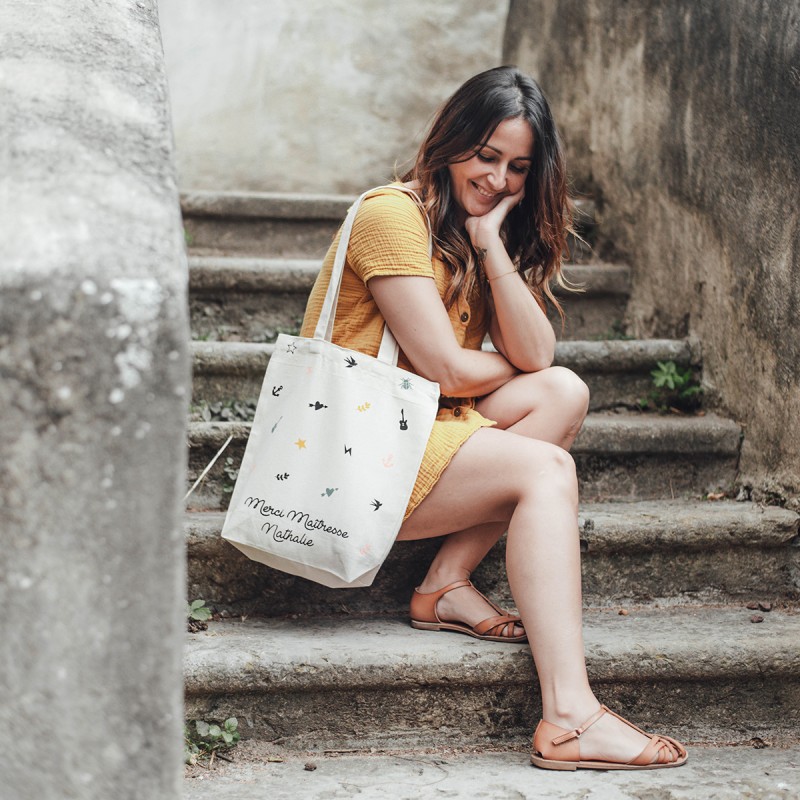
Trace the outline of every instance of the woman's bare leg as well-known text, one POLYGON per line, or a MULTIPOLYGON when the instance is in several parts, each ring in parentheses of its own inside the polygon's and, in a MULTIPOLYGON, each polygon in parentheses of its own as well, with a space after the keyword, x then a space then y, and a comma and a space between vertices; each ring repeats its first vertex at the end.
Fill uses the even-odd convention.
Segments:
MULTIPOLYGON (((454 528, 464 530, 478 524, 508 522, 507 567, 510 586, 527 632, 541 687, 544 719, 569 730, 583 723, 600 705, 589 687, 583 649, 580 559, 577 517, 577 482, 572 459, 562 448, 503 431, 484 429, 475 433, 460 449, 432 491, 404 523, 399 539, 414 539, 442 535, 454 528)), ((608 714, 581 736, 581 752, 584 759, 630 760, 639 754, 649 740, 608 714)))
MULTIPOLYGON (((568 450, 577 434, 588 410, 589 389, 572 371, 559 367, 554 367, 536 373, 520 375, 477 403, 477 410, 486 417, 497 421, 499 427, 527 437, 551 443, 568 450)), ((476 525, 448 536, 437 553, 425 578, 418 589, 423 592, 432 592, 456 581, 468 578, 507 528, 506 522, 476 525)), ((495 613, 478 594, 466 587, 444 595, 438 606, 441 618, 462 621, 473 626, 495 613)), ((514 632, 517 636, 524 631, 519 627, 514 632)))

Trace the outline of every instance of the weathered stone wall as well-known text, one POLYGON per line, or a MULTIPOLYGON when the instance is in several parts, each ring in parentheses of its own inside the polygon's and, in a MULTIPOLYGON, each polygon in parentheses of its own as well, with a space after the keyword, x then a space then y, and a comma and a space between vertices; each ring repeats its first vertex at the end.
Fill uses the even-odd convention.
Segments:
POLYGON ((185 431, 189 382, 186 269, 155 0, 50 0, 46 3, 4 0, 0 18, 0 409, 0 796, 16 800, 140 798, 167 800, 180 797, 184 559, 180 514, 185 478, 185 431))
POLYGON ((539 78, 550 97, 567 142, 572 175, 578 188, 595 192, 600 202, 602 240, 629 260, 634 269, 629 331, 637 335, 698 335, 702 341, 706 380, 717 402, 746 427, 740 466, 741 483, 757 487, 758 493, 800 494, 800 316, 800 2, 796 0, 680 0, 664 4, 655 0, 511 0, 504 55, 539 78))
POLYGON ((180 185, 188 189, 338 192, 352 193, 390 178, 395 164, 413 155, 419 137, 438 105, 467 77, 499 63, 509 0, 487 3, 480 0, 357 0, 225 0, 159 0, 175 130, 180 185))

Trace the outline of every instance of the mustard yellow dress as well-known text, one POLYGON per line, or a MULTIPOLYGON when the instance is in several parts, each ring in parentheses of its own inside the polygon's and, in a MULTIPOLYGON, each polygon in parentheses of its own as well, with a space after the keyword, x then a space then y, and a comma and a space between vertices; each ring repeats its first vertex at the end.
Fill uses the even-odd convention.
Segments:
MULTIPOLYGON (((332 340, 335 344, 377 357, 384 325, 384 320, 368 288, 368 280, 380 276, 420 276, 434 278, 440 296, 444 298, 449 280, 447 269, 441 261, 428 255, 429 241, 428 229, 422 212, 412 197, 401 191, 385 186, 364 198, 354 221, 336 311, 332 340)), ((405 514, 406 519, 431 490, 461 445, 478 429, 497 424, 482 416, 474 407, 474 399, 441 398, 440 407, 405 514)), ((489 311, 477 290, 470 298, 461 298, 449 309, 449 316, 456 339, 462 347, 478 350, 488 329, 489 311)), ((335 254, 341 233, 340 229, 329 249, 309 298, 301 331, 301 336, 313 336, 329 283, 335 254)), ((417 373, 401 350, 398 367, 417 373)))

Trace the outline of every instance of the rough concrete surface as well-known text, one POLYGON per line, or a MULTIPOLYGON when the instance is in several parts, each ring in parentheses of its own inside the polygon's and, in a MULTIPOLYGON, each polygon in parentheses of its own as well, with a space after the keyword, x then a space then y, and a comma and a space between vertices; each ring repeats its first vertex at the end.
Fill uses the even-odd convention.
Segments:
MULTIPOLYGON (((237 716, 242 736, 280 743, 293 750, 386 747, 498 746, 527 739, 541 711, 528 646, 483 642, 454 633, 415 631, 406 620, 329 619, 325 620, 254 620, 213 623, 206 632, 189 636, 185 664, 187 717, 210 720, 237 716)), ((800 616, 789 611, 771 611, 759 625, 751 622, 752 611, 742 608, 633 608, 624 617, 615 610, 587 610, 583 617, 588 675, 600 699, 642 726, 692 741, 741 742, 757 737, 773 742, 797 739, 800 722, 800 651, 800 616)))
POLYGON ((678 0, 674 2, 594 0, 512 0, 504 56, 534 74, 548 93, 566 141, 571 173, 577 186, 597 196, 601 253, 612 249, 632 264, 634 289, 628 311, 629 333, 638 336, 697 336, 703 343, 705 378, 728 414, 745 426, 739 482, 753 487, 755 496, 781 496, 796 504, 800 493, 800 426, 786 424, 800 415, 800 210, 797 201, 800 161, 797 132, 800 127, 800 2, 796 0, 678 0))
POLYGON ((181 185, 191 189, 346 192, 382 182, 391 176, 395 162, 409 158, 430 116, 454 89, 473 74, 499 63, 508 2, 483 3, 478 0, 406 0, 402 3, 387 3, 382 0, 323 0, 221 3, 216 0, 159 0, 175 124, 181 185))
MULTIPOLYGON (((589 606, 613 606, 634 602, 684 603, 702 601, 776 601, 797 596, 800 591, 800 553, 797 515, 781 508, 761 508, 749 503, 694 501, 663 501, 583 505, 580 514, 584 605, 589 606)), ((396 543, 371 587, 350 590, 332 589, 277 571, 246 558, 239 550, 220 538, 223 513, 188 514, 185 524, 188 559, 188 593, 191 598, 204 598, 209 606, 230 614, 288 616, 406 614, 413 588, 419 585, 441 541, 437 539, 396 543)), ((504 538, 488 553, 473 575, 477 586, 502 606, 514 606, 505 571, 505 543, 504 538)))
POLYGON ((772 749, 691 747, 689 761, 679 768, 633 772, 581 770, 572 773, 541 770, 529 765, 527 752, 431 753, 408 752, 370 755, 286 756, 284 762, 268 763, 269 750, 260 755, 262 759, 233 764, 217 763, 211 771, 196 770, 185 782, 184 800, 316 800, 357 797, 366 800, 432 800, 440 798, 484 798, 488 800, 676 800, 793 800, 797 797, 800 748, 772 749))
POLYGON ((180 792, 181 658, 185 579, 179 522, 185 471, 184 430, 190 378, 187 348, 186 275, 160 37, 154 0, 96 0, 92 2, 6 0, 0 14, 0 126, 5 145, 0 150, 0 408, 0 527, 3 545, 0 549, 0 772, 3 797, 15 800, 177 798, 180 792))

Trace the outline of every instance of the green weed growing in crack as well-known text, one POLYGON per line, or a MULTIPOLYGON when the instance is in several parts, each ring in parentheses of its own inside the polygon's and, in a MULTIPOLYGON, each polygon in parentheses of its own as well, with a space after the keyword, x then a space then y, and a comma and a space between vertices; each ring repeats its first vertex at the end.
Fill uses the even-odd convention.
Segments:
POLYGON ((703 390, 696 379, 691 368, 680 369, 673 361, 659 362, 656 369, 651 371, 654 389, 650 393, 647 398, 638 400, 640 407, 644 409, 653 409, 663 412, 669 411, 688 412, 697 410, 701 404, 701 398, 703 390))
POLYGON ((197 764, 199 760, 208 758, 211 764, 216 756, 229 761, 220 751, 230 750, 238 744, 240 737, 238 730, 238 720, 234 717, 230 717, 221 724, 199 720, 193 720, 184 725, 184 763, 193 765, 197 764))
POLYGON ((223 482, 222 491, 227 494, 232 493, 239 473, 239 467, 234 466, 235 462, 233 457, 227 457, 225 460, 225 465, 222 467, 225 478, 223 482))
POLYGON ((212 610, 205 605, 205 600, 201 599, 197 599, 187 604, 187 626, 189 632, 194 633, 198 631, 207 629, 207 622, 212 616, 212 610))

